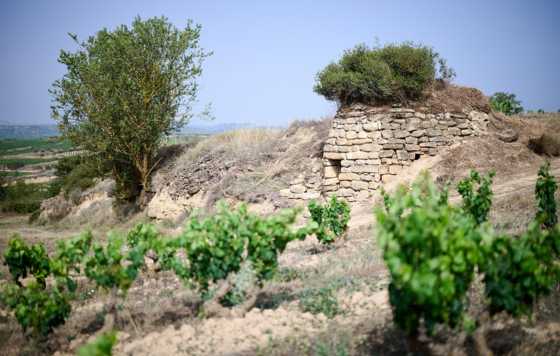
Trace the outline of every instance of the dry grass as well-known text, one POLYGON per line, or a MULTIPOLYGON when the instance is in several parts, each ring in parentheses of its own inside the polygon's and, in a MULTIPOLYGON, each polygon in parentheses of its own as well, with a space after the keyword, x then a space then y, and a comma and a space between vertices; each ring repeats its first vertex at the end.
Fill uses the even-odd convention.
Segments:
POLYGON ((271 143, 277 141, 281 134, 281 130, 273 129, 255 128, 257 129, 241 129, 227 132, 211 136, 201 141, 179 158, 177 162, 178 166, 185 166, 208 154, 222 154, 221 159, 225 161, 233 159, 251 159, 260 156, 270 149, 271 143))

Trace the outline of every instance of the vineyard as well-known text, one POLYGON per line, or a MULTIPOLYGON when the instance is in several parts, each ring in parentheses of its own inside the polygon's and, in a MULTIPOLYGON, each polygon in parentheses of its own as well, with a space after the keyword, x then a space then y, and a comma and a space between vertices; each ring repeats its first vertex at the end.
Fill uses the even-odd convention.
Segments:
MULTIPOLYGON (((290 242, 306 240, 313 236, 327 250, 344 243, 351 211, 349 205, 334 196, 324 205, 312 201, 308 206, 310 220, 303 225, 295 223, 301 210, 289 209, 265 218, 250 213, 244 205, 232 207, 220 202, 212 216, 191 216, 177 236, 162 235, 154 225, 142 223, 125 233, 110 233, 104 243, 96 242, 89 231, 69 240, 61 240, 51 252, 41 243, 29 245, 17 237, 11 239, 3 257, 11 278, 2 284, 1 301, 21 326, 22 336, 38 349, 72 316, 76 305, 83 303, 84 292, 106 295, 96 339, 80 349, 79 354, 106 354, 119 340, 119 325, 129 323, 130 311, 125 307, 128 293, 141 279, 144 284, 151 278, 175 276, 188 291, 198 296, 193 315, 210 319, 245 315, 261 305, 259 300, 270 281, 289 280, 299 277, 279 267, 280 258, 290 242)), ((463 202, 453 205, 448 202, 448 187, 437 187, 426 172, 409 188, 402 186, 393 193, 383 193, 383 204, 374 209, 378 225, 377 242, 389 273, 388 290, 394 325, 406 335, 407 349, 412 352, 421 352, 431 338, 444 330, 469 334, 479 352, 490 352, 483 332, 496 317, 507 315, 517 319, 531 316, 539 302, 555 291, 560 279, 560 232, 558 228, 555 195, 558 186, 548 163, 539 170, 534 192, 537 204, 534 220, 520 236, 509 236, 493 231, 489 217, 493 197, 492 185, 494 173, 482 175, 475 171, 456 185, 463 202), (475 313, 470 308, 474 285, 480 286, 483 300, 475 313)), ((304 311, 333 318, 344 313, 337 300, 337 286, 331 285, 300 294, 299 307, 304 311)), ((373 249, 363 253, 374 255, 373 249)))

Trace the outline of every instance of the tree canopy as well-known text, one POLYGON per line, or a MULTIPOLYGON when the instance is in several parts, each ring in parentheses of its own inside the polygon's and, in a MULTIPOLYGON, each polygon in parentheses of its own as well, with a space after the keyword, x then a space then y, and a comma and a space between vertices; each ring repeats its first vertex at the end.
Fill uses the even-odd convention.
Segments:
POLYGON ((51 89, 53 118, 58 121, 61 132, 75 144, 109 162, 113 176, 117 183, 117 198, 121 200, 133 200, 141 192, 145 192, 149 187, 149 176, 157 164, 155 157, 162 138, 186 124, 192 116, 192 108, 197 98, 198 87, 196 80, 201 74, 203 60, 211 54, 200 47, 199 42, 201 27, 189 21, 184 29, 177 29, 164 17, 152 18, 144 20, 137 16, 130 27, 122 25, 113 30, 103 29, 85 41, 79 41, 76 35, 69 34, 79 48, 74 52, 61 50, 58 61, 66 67, 66 72, 61 79, 55 81, 51 89))

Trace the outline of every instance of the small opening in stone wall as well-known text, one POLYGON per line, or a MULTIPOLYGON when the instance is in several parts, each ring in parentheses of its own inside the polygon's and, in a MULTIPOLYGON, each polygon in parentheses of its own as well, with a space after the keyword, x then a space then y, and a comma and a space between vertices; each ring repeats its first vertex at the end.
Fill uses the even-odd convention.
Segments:
POLYGON ((329 166, 333 168, 332 169, 334 172, 336 177, 338 177, 341 171, 341 160, 328 159, 329 166))
POLYGON ((419 160, 421 156, 421 154, 419 153, 414 153, 414 158, 412 159, 416 160, 419 160))

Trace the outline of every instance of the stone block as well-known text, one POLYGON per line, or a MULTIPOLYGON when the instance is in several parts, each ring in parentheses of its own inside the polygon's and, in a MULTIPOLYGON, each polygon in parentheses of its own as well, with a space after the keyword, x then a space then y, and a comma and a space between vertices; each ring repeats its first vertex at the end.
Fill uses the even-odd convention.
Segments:
POLYGON ((354 195, 354 191, 351 189, 345 188, 343 189, 339 189, 337 193, 337 196, 340 197, 349 197, 354 195))
POLYGON ((344 153, 334 152, 324 152, 324 158, 336 160, 341 160, 345 158, 345 154, 344 153))
MULTIPOLYGON (((395 144, 390 143, 388 144, 384 144, 382 149, 387 150, 401 149, 405 146, 403 144, 399 144, 395 143, 395 144)), ((380 157, 382 157, 381 154, 380 157)))
POLYGON ((426 134, 426 131, 424 130, 416 130, 411 133, 411 137, 412 136, 417 138, 422 136, 426 134))
POLYGON ((459 128, 455 127, 450 127, 448 130, 448 134, 453 135, 455 136, 460 135, 461 131, 459 128))
POLYGON ((368 138, 362 139, 358 138, 347 141, 349 142, 347 143, 350 145, 356 146, 354 145, 360 145, 370 143, 372 142, 372 140, 368 138))
POLYGON ((418 138, 409 136, 410 137, 406 137, 405 142, 407 144, 417 144, 418 142, 418 138))
POLYGON ((393 138, 393 131, 391 130, 384 130, 382 131, 381 132, 381 136, 384 138, 393 138))
POLYGON ((379 158, 388 158, 393 157, 394 153, 394 151, 392 150, 384 150, 379 152, 379 158))
POLYGON ((420 150, 420 146, 416 144, 407 144, 406 146, 405 144, 405 149, 410 152, 414 151, 418 151, 420 150))
POLYGON ((377 173, 379 170, 379 166, 373 165, 362 165, 360 166, 353 166, 352 168, 352 172, 355 173, 377 173))
POLYGON ((368 153, 366 152, 356 151, 358 152, 350 152, 346 154, 346 159, 351 160, 363 159, 367 159, 368 157, 368 153))
POLYGON ((356 180, 360 178, 361 177, 357 174, 353 173, 340 173, 338 177, 339 180, 342 181, 347 181, 356 180))
POLYGON ((410 158, 410 157, 407 151, 403 150, 398 150, 397 152, 396 150, 397 158, 400 160, 409 160, 410 158))
POLYGON ((427 136, 432 137, 436 136, 440 136, 442 135, 442 131, 438 129, 428 129, 426 132, 427 136))
POLYGON ((346 138, 349 139, 354 139, 358 137, 357 132, 353 131, 347 131, 346 134, 346 138))
POLYGON ((465 130, 461 130, 461 136, 466 136, 475 134, 474 133, 474 131, 469 129, 463 129, 465 130))
POLYGON ((357 190, 364 190, 368 189, 369 184, 366 182, 359 180, 361 181, 352 181, 351 185, 352 189, 357 190))
POLYGON ((370 132, 379 130, 380 128, 380 123, 378 122, 372 122, 374 123, 369 123, 363 124, 363 127, 364 131, 370 132))
POLYGON ((352 181, 341 181, 340 184, 341 187, 344 188, 350 188, 352 184, 352 181))
POLYGON ((290 187, 290 191, 295 194, 298 194, 306 192, 307 188, 304 185, 300 184, 295 184, 297 185, 293 185, 290 187))
POLYGON ((337 177, 338 173, 338 169, 336 167, 332 166, 326 166, 324 170, 324 177, 327 178, 333 178, 337 177))

